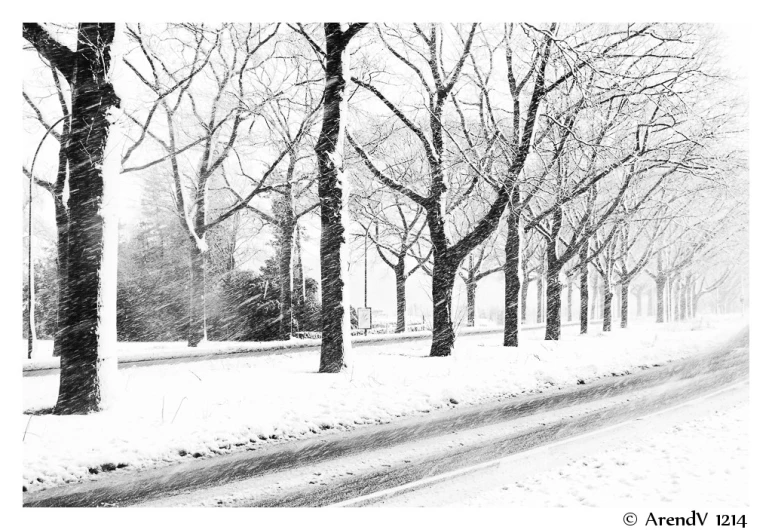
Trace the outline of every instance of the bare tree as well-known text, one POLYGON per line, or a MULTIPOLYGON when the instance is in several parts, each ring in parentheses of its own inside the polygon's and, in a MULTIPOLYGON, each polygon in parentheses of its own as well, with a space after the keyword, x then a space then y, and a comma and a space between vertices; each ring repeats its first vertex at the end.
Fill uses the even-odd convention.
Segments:
MULTIPOLYGON (((375 177, 388 186, 412 200, 426 211, 433 254, 432 296, 433 300, 433 336, 430 356, 441 357, 450 355, 455 341, 451 308, 453 286, 458 267, 467 255, 494 232, 504 211, 510 202, 511 194, 529 151, 538 109, 544 90, 544 76, 549 57, 554 25, 544 35, 537 54, 534 85, 517 154, 503 177, 498 179, 484 172, 490 167, 484 156, 471 161, 465 151, 448 131, 444 113, 446 104, 454 99, 458 81, 467 62, 478 25, 473 23, 465 37, 457 30, 462 46, 460 55, 451 68, 446 71, 442 43, 446 40, 441 28, 434 24, 425 29, 415 23, 413 40, 400 39, 405 50, 415 49, 415 42, 424 50, 413 53, 421 59, 412 60, 407 53, 396 50, 384 36, 382 40, 389 52, 412 71, 419 79, 423 88, 422 97, 428 111, 429 134, 371 83, 360 79, 354 79, 355 83, 369 92, 386 107, 397 120, 417 137, 423 147, 429 168, 428 193, 422 194, 404 185, 378 168, 349 133, 348 139, 375 177), (448 197, 449 186, 448 165, 449 151, 444 143, 449 137, 474 174, 470 185, 463 186, 457 198, 464 198, 467 187, 473 189, 480 181, 490 186, 493 197, 490 208, 469 232, 452 244, 446 229, 450 219, 447 214, 457 203, 448 197)), ((493 144, 489 138, 483 143, 487 152, 493 144)), ((462 130, 467 128, 461 123, 462 130)))
POLYGON ((348 180, 344 172, 343 136, 346 126, 347 102, 345 91, 349 81, 349 46, 351 39, 365 27, 367 23, 353 23, 344 31, 340 23, 324 23, 325 50, 309 38, 315 51, 324 56, 325 86, 323 98, 323 116, 320 135, 315 148, 319 167, 319 193, 321 220, 320 258, 321 262, 322 326, 320 373, 339 373, 346 365, 346 358, 351 347, 347 276, 347 268, 343 265, 348 259, 347 253, 348 197, 348 180))
POLYGON ((364 233, 364 237, 374 244, 379 257, 395 274, 397 320, 395 333, 405 332, 407 303, 406 290, 407 280, 417 271, 426 268, 431 257, 431 251, 421 255, 420 247, 424 240, 427 221, 421 210, 399 195, 381 187, 376 190, 360 194, 355 202, 355 216, 364 233))
POLYGON ((483 279, 491 275, 504 270, 504 261, 500 251, 500 242, 499 231, 494 234, 469 253, 459 268, 459 274, 466 288, 467 304, 467 326, 474 326, 476 318, 475 306, 478 283, 483 279))
POLYGON ((103 298, 109 288, 104 282, 111 276, 105 269, 104 175, 102 169, 110 123, 107 113, 120 102, 108 77, 112 59, 110 49, 115 33, 115 23, 79 23, 77 31, 77 47, 74 51, 61 44, 43 27, 35 23, 24 23, 23 36, 62 76, 69 86, 72 96, 68 140, 66 154, 69 170, 69 214, 65 313, 59 328, 61 363, 59 393, 55 412, 59 414, 82 414, 100 410, 103 406, 106 389, 102 385, 106 371, 114 369, 115 357, 104 354, 112 339, 107 331, 113 323, 103 321, 109 315, 114 315, 114 308, 103 298))
MULTIPOLYGON (((237 196, 236 201, 213 218, 209 218, 207 204, 213 179, 220 174, 229 192, 233 187, 227 177, 226 161, 236 150, 238 138, 246 136, 261 116, 266 103, 280 97, 283 91, 265 83, 260 77, 267 75, 265 63, 276 51, 270 47, 279 29, 280 24, 260 26, 227 24, 217 29, 186 24, 170 27, 170 43, 184 50, 181 65, 176 55, 155 50, 140 25, 128 30, 145 63, 144 69, 126 59, 126 63, 153 95, 154 99, 146 116, 141 120, 130 113, 131 120, 140 127, 139 135, 123 155, 124 173, 143 170, 164 162, 169 162, 175 193, 175 203, 180 224, 190 241, 190 298, 188 345, 194 347, 206 338, 206 289, 205 256, 208 250, 206 232, 248 206, 255 197, 273 190, 270 179, 281 162, 307 131, 311 121, 303 120, 288 144, 271 158, 265 169, 257 177, 247 173, 239 159, 237 175, 247 181, 248 192, 237 196), (130 167, 127 163, 132 154, 149 136, 163 155, 130 167), (158 107, 163 111, 164 138, 152 128, 158 107), (193 138, 184 145, 177 145, 183 135, 193 138)), ((285 80, 280 75, 279 85, 285 80)))
MULTIPOLYGON (((296 68, 298 77, 294 82, 301 90, 285 92, 288 98, 267 103, 264 118, 279 151, 288 153, 288 163, 281 177, 277 178, 271 189, 273 197, 271 214, 262 208, 247 203, 247 209, 275 228, 279 241, 280 311, 279 335, 284 341, 291 338, 293 322, 293 299, 294 285, 293 262, 301 257, 294 252, 299 242, 295 238, 301 219, 316 209, 320 204, 312 187, 317 183, 317 171, 309 164, 314 156, 310 141, 312 137, 311 127, 321 106, 321 98, 315 97, 311 90, 311 80, 306 69, 296 68)), ((235 197, 237 205, 245 200, 225 177, 226 190, 235 197)))

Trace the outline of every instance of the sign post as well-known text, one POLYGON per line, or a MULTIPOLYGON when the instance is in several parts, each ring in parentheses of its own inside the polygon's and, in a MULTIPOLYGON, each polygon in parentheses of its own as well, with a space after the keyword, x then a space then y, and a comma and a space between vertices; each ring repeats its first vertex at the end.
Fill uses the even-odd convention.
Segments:
POLYGON ((371 307, 362 307, 357 309, 357 325, 359 329, 364 329, 366 335, 368 329, 371 329, 371 307))

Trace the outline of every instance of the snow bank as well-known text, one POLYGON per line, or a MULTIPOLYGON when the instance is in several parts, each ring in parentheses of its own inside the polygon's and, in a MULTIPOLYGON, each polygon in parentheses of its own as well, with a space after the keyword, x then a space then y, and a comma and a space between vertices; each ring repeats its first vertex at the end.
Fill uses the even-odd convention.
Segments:
POLYGON ((30 491, 66 482, 85 480, 91 475, 124 467, 145 468, 257 446, 273 440, 284 440, 311 435, 327 429, 349 429, 361 424, 392 421, 396 417, 508 397, 558 386, 565 386, 693 355, 719 344, 744 324, 736 319, 729 321, 655 325, 581 337, 567 334, 561 341, 523 340, 520 348, 503 348, 499 334, 459 337, 454 357, 428 358, 426 341, 392 344, 363 344, 353 352, 350 369, 341 374, 318 374, 318 356, 297 352, 261 357, 225 358, 194 363, 127 368, 118 372, 120 401, 108 411, 86 416, 59 417, 44 412, 56 402, 58 379, 57 375, 23 378, 23 413, 20 427, 24 435, 23 486, 30 491))

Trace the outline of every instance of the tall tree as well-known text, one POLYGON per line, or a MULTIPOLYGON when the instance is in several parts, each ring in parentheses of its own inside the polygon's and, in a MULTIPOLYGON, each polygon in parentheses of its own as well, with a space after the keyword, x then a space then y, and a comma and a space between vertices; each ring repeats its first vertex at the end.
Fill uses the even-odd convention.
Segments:
POLYGON ((175 204, 180 224, 189 238, 190 288, 188 346, 195 347, 206 338, 206 278, 207 232, 249 205, 253 199, 272 190, 271 178, 275 170, 309 126, 308 122, 301 123, 290 144, 271 156, 263 173, 255 176, 248 174, 239 159, 237 175, 246 180, 248 190, 217 215, 210 216, 208 205, 212 183, 220 176, 228 185, 226 162, 236 150, 238 140, 248 135, 262 117, 265 104, 281 96, 281 89, 264 83, 267 61, 276 51, 271 46, 281 25, 226 24, 215 29, 189 24, 171 25, 167 28, 168 38, 160 42, 144 32, 140 24, 128 29, 131 38, 138 48, 138 61, 124 60, 145 87, 149 88, 154 98, 142 120, 129 112, 129 117, 139 128, 139 134, 123 155, 124 173, 143 170, 168 161, 175 192, 175 204), (126 164, 134 151, 150 137, 162 155, 132 166, 126 164), (154 118, 163 111, 162 121, 163 135, 153 130, 154 118), (163 49, 155 49, 150 43, 181 48, 182 56, 163 49), (183 137, 193 137, 192 141, 179 145, 183 137))
POLYGON ((315 148, 319 167, 319 193, 321 220, 320 258, 321 264, 322 336, 320 373, 339 373, 346 365, 346 357, 351 348, 349 304, 347 278, 348 246, 348 179, 344 172, 343 136, 346 126, 347 104, 346 88, 349 82, 349 46, 351 39, 365 27, 367 23, 352 23, 344 30, 340 23, 324 23, 325 50, 308 38, 316 52, 324 55, 325 87, 323 98, 323 116, 320 135, 315 148))
MULTIPOLYGON (((421 95, 428 110, 429 134, 371 83, 355 78, 355 83, 375 96, 399 122, 416 136, 422 145, 429 168, 428 193, 422 194, 404 185, 376 167, 369 156, 349 134, 349 141, 377 179, 420 205, 426 212, 430 237, 433 248, 432 298, 433 302, 433 332, 430 357, 442 357, 451 355, 455 339, 451 307, 453 286, 458 268, 465 257, 495 231, 503 214, 510 202, 512 190, 529 152, 540 101, 543 95, 545 74, 555 25, 545 32, 538 47, 534 87, 526 115, 520 148, 503 177, 497 177, 486 172, 491 168, 484 156, 470 159, 462 148, 447 131, 446 104, 454 100, 458 82, 469 56, 478 25, 473 23, 465 36, 458 32, 462 52, 450 69, 446 70, 442 44, 445 39, 441 28, 432 23, 428 29, 414 23, 416 42, 424 49, 413 53, 424 63, 419 67, 418 62, 397 50, 384 38, 384 44, 391 54, 418 76, 423 88, 421 95), (465 195, 464 189, 473 189, 479 182, 490 186, 493 198, 488 209, 469 232, 453 244, 448 234, 449 212, 465 195), (472 172, 471 184, 463 185, 455 200, 449 199, 450 181, 448 173, 450 150, 445 145, 449 137, 472 172)), ((407 50, 414 49, 414 43, 402 41, 407 50)), ((490 138, 484 138, 483 145, 493 145, 490 138)))
POLYGON ((110 124, 108 113, 120 103, 109 76, 112 58, 110 49, 115 35, 115 23, 79 23, 77 33, 77 46, 75 51, 64 46, 38 23, 24 23, 23 35, 47 61, 51 63, 68 83, 72 95, 67 152, 69 171, 69 217, 65 313, 63 320, 60 341, 61 365, 59 391, 55 412, 59 414, 82 414, 97 411, 104 407, 107 389, 103 387, 103 381, 115 367, 116 358, 107 352, 116 339, 108 330, 115 324, 105 320, 114 318, 115 300, 109 298, 109 290, 115 288, 105 284, 113 278, 108 268, 110 259, 105 254, 105 208, 104 201, 105 177, 102 170, 110 124))

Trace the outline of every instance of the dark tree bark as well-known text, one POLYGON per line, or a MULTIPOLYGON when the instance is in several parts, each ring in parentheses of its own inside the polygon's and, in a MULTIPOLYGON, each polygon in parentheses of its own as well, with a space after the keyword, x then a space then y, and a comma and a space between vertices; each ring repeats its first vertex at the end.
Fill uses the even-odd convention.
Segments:
MULTIPOLYGON (((515 188, 512 199, 513 204, 510 208, 507 220, 507 238, 505 246, 505 314, 504 337, 504 346, 513 347, 518 347, 519 318, 518 309, 520 297, 521 284, 520 267, 520 240, 519 192, 515 188)), ((522 317, 525 322, 525 301, 523 301, 522 317)), ((523 298, 528 293, 523 287, 523 298)))
POLYGON ((580 271, 580 334, 588 334, 588 317, 589 301, 588 278, 589 273, 588 260, 588 245, 587 243, 583 246, 582 255, 582 264, 580 271))
POLYGON ((404 257, 400 259, 398 259, 394 269, 396 282, 397 312, 397 320, 396 333, 402 333, 405 331, 406 291, 406 282, 407 278, 405 274, 405 262, 404 257))
POLYGON ((352 37, 363 28, 365 24, 351 24, 345 32, 339 23, 324 23, 326 45, 325 68, 326 83, 323 98, 323 117, 320 135, 315 148, 319 169, 319 197, 321 208, 321 239, 320 244, 322 315, 322 338, 320 368, 320 373, 339 373, 346 365, 346 359, 351 347, 347 278, 348 272, 343 263, 349 260, 347 254, 348 194, 348 181, 343 170, 343 136, 347 103, 344 95, 349 76, 347 47, 352 37))
POLYGON ((67 248, 63 327, 59 330, 61 361, 59 393, 55 410, 56 414, 83 414, 100 410, 104 405, 105 390, 102 385, 106 370, 115 369, 115 357, 107 356, 105 349, 113 338, 106 330, 112 325, 104 320, 107 315, 114 315, 114 308, 106 306, 102 291, 107 288, 105 282, 110 276, 106 269, 104 249, 105 245, 104 178, 102 169, 109 128, 108 111, 120 103, 108 78, 111 61, 110 47, 115 33, 115 23, 81 23, 78 27, 77 47, 75 53, 55 41, 40 25, 23 24, 23 36, 64 76, 71 88, 72 98, 69 141, 66 147, 66 154, 69 165, 69 224, 67 236, 67 248))
POLYGON ((444 260, 438 262, 435 258, 432 286, 432 299, 434 304, 433 315, 433 337, 430 356, 447 356, 451 354, 455 338, 455 334, 452 322, 452 294, 456 272, 458 266, 453 267, 444 260))
POLYGON ((546 309, 546 319, 545 340, 559 340, 560 337, 561 295, 562 288, 559 277, 559 268, 556 272, 553 268, 548 267, 546 278, 546 296, 547 300, 546 309))
POLYGON ((620 284, 620 301, 621 299, 620 308, 620 328, 626 328, 628 321, 628 311, 629 289, 629 284, 620 284))
POLYGON ((557 242, 562 225, 563 217, 562 208, 556 208, 552 217, 551 237, 547 238, 546 245, 546 313, 545 340, 560 340, 561 296, 562 290, 559 277, 564 261, 558 258, 557 251, 557 242))
POLYGON ((475 313, 476 293, 477 283, 473 278, 471 281, 465 282, 466 287, 467 301, 467 325, 471 327, 475 326, 475 313))
POLYGON ((603 285, 603 332, 611 331, 612 321, 612 307, 613 293, 609 279, 604 278, 603 285))

